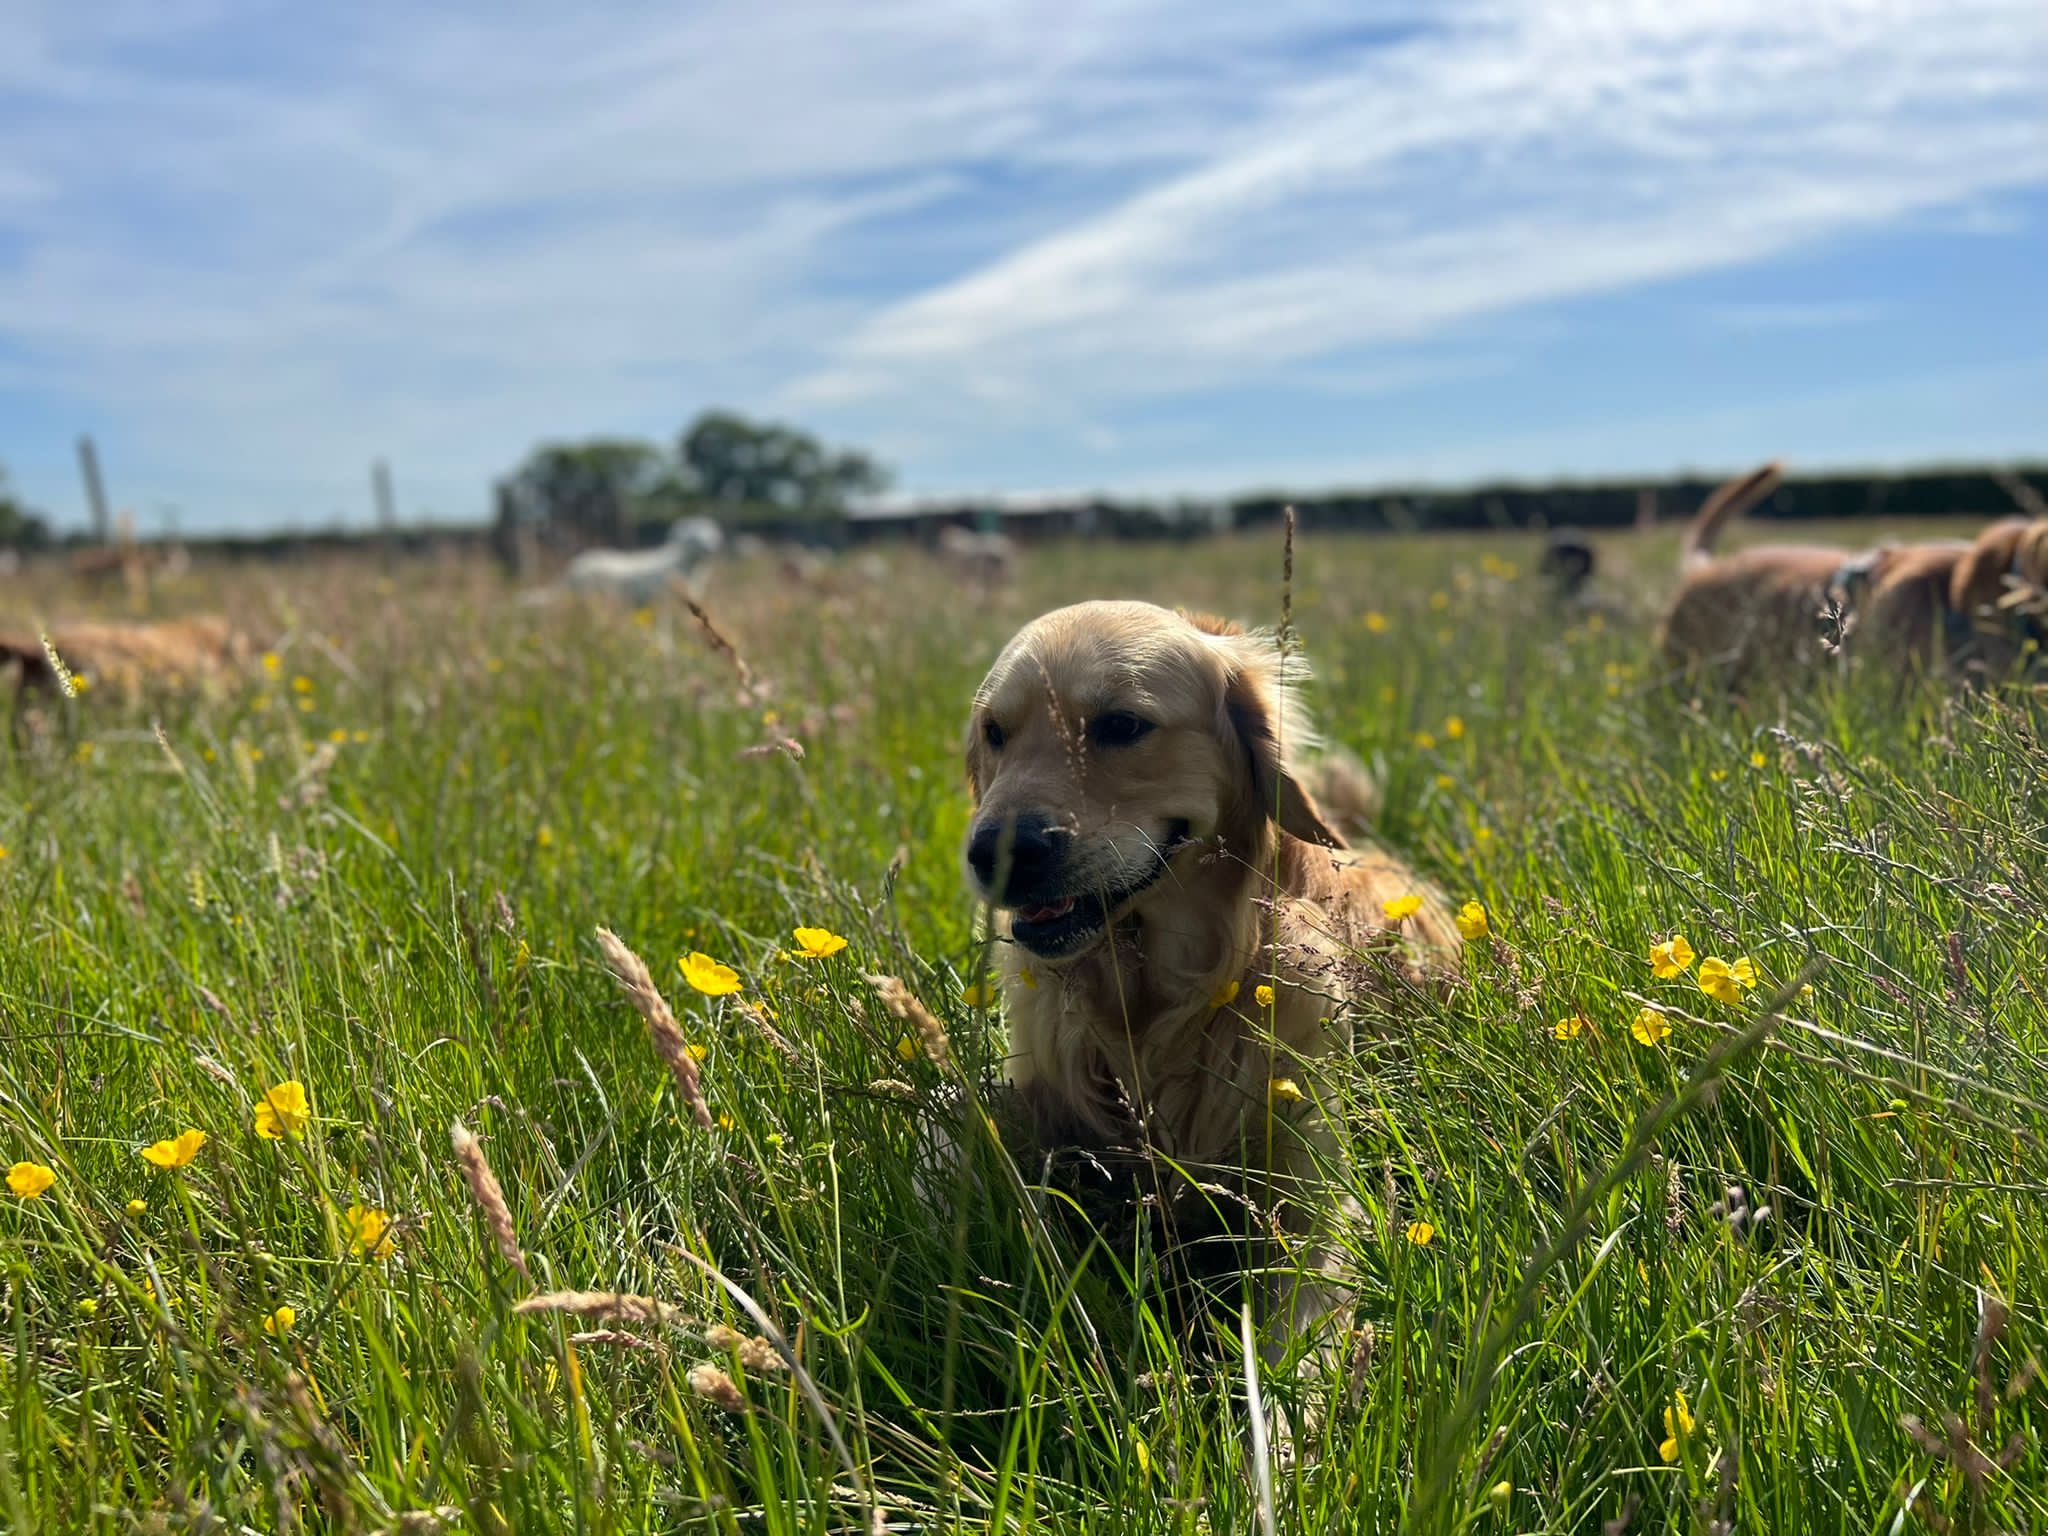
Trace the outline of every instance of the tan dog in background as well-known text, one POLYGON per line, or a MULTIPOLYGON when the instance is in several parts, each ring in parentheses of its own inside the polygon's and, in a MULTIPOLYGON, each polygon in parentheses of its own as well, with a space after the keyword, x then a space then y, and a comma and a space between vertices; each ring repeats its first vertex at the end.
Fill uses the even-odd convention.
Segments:
POLYGON ((1859 579, 1858 560, 1877 558, 1835 546, 1776 544, 1758 546, 1719 556, 1713 549, 1724 530, 1774 493, 1782 474, 1776 461, 1715 489, 1688 525, 1681 546, 1679 584, 1665 610, 1659 642, 1669 664, 1682 669, 1705 668, 1734 683, 1762 667, 1806 664, 1824 658, 1822 614, 1835 587, 1859 579))
POLYGON ((1858 623, 1853 651, 1878 655, 1894 665, 1941 660, 1952 670, 1995 678, 2005 675, 2031 651, 2036 658, 2048 650, 2048 517, 2008 519, 1992 525, 1972 541, 1924 545, 1883 552, 1874 567, 1869 595, 1858 623))
MULTIPOLYGON (((965 853, 973 887, 996 908, 1011 1041, 1010 1076, 1043 1148, 1136 1153, 1150 1166, 1181 1171, 1152 1181, 1162 1208, 1197 1206, 1218 1187, 1299 1235, 1314 1233, 1342 1207, 1316 1166, 1335 1141, 1316 1107, 1318 1060, 1350 1052, 1353 1012, 1374 997, 1396 1007, 1402 992, 1455 969, 1461 944, 1443 900, 1389 852, 1348 846, 1305 788, 1298 765, 1315 742, 1291 690, 1298 676, 1273 638, 1138 602, 1089 602, 1055 611, 1030 624, 1003 651, 975 697, 966 760, 977 809, 965 853), (1405 922, 1388 917, 1385 905, 1413 894, 1422 904, 1405 922)), ((1331 1286, 1295 1279, 1271 1308, 1290 1324, 1270 1350, 1330 1308, 1331 1286)), ((1327 1276, 1328 1249, 1315 1248, 1308 1267, 1327 1276)), ((1245 1213, 1210 1207, 1213 1228, 1245 1213)))

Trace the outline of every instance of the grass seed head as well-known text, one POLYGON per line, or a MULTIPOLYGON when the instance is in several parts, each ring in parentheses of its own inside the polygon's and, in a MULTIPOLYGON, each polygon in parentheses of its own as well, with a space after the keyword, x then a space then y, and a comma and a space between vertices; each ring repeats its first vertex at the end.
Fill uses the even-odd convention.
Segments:
POLYGON ((747 1410, 747 1403, 731 1378, 724 1370, 708 1362, 701 1362, 690 1367, 686 1374, 687 1383, 697 1396, 730 1413, 743 1415, 747 1410))
POLYGON ((595 1321, 620 1321, 642 1326, 680 1325, 685 1319, 678 1308, 656 1299, 629 1293, 598 1291, 557 1291, 542 1293, 521 1301, 512 1309, 516 1314, 561 1313, 595 1321))
POLYGON ((657 1053, 669 1067, 699 1129, 712 1130, 716 1123, 703 1094, 701 1072, 663 995, 659 991, 645 962, 610 930, 601 927, 596 930, 597 941, 617 981, 647 1025, 657 1053))
POLYGON ((451 1145, 473 1198, 481 1211, 499 1252, 507 1263, 524 1275, 531 1276, 502 1189, 477 1139, 458 1119, 451 1124, 451 1145))
POLYGON ((865 977, 890 1013, 913 1028, 922 1042, 925 1052, 935 1065, 943 1068, 950 1063, 950 1042, 944 1026, 902 980, 891 975, 871 974, 865 977))

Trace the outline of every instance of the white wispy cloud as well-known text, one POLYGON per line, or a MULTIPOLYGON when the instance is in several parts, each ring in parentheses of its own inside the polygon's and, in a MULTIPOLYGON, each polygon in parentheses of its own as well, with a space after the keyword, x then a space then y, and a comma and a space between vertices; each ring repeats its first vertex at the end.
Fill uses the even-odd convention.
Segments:
POLYGON ((1340 74, 1282 94, 1199 165, 949 284, 874 315, 802 392, 820 400, 964 388, 991 397, 1051 389, 1101 398, 1204 381, 1363 344, 1411 339, 1472 315, 1748 261, 1815 239, 2048 176, 2048 123, 2036 85, 2048 68, 2048 14, 2030 0, 1874 4, 1629 0, 1613 4, 1478 7, 1439 30, 1371 54, 1340 74))
MULTIPOLYGON (((2048 180, 2039 80, 2048 76, 2048 18, 2036 0, 1760 0, 1342 5, 1315 0, 1192 9, 1146 0, 1022 7, 979 0, 672 5, 285 8, 244 0, 17 7, 0 50, 0 386, 105 433, 132 471, 132 495, 185 500, 196 521, 314 516, 360 501, 367 458, 392 455, 410 503, 480 513, 488 481, 542 435, 670 430, 703 402, 795 411, 882 440, 916 481, 932 444, 958 463, 980 431, 1032 422, 1101 449, 1126 440, 1106 415, 1291 368, 1310 386, 1359 390, 1495 367, 1494 352, 1461 333, 1477 316, 1746 261, 1939 207, 1985 208, 2002 188, 2048 180)), ((0 421, 0 457, 25 457, 0 421)))

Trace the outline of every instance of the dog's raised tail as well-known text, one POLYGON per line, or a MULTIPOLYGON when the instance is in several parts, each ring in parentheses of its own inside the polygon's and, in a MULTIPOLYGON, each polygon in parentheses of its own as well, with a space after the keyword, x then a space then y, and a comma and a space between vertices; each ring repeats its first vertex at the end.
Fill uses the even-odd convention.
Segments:
POLYGON ((1681 547, 1681 569, 1689 567, 1712 557, 1715 543, 1725 529, 1767 499, 1776 490, 1782 475, 1782 463, 1773 460, 1745 475, 1724 483, 1711 493, 1686 528, 1681 547))

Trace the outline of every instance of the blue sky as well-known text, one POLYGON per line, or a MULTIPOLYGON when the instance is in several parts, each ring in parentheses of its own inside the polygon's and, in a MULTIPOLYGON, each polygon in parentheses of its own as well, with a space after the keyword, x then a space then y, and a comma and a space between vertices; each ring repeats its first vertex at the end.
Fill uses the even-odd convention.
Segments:
POLYGON ((909 492, 1095 488, 1140 493, 1719 469, 1775 454, 1803 467, 2048 456, 2048 6, 2028 0, 1450 0, 1423 5, 1292 0, 1203 8, 1127 0, 1005 6, 973 0, 307 6, 254 0, 16 1, 0 36, 0 454, 27 498, 68 526, 83 520, 73 441, 97 436, 114 501, 151 532, 173 507, 186 530, 367 522, 371 458, 391 459, 405 516, 483 517, 491 481, 541 438, 630 433, 665 438, 710 403, 786 418, 881 452, 909 492))

